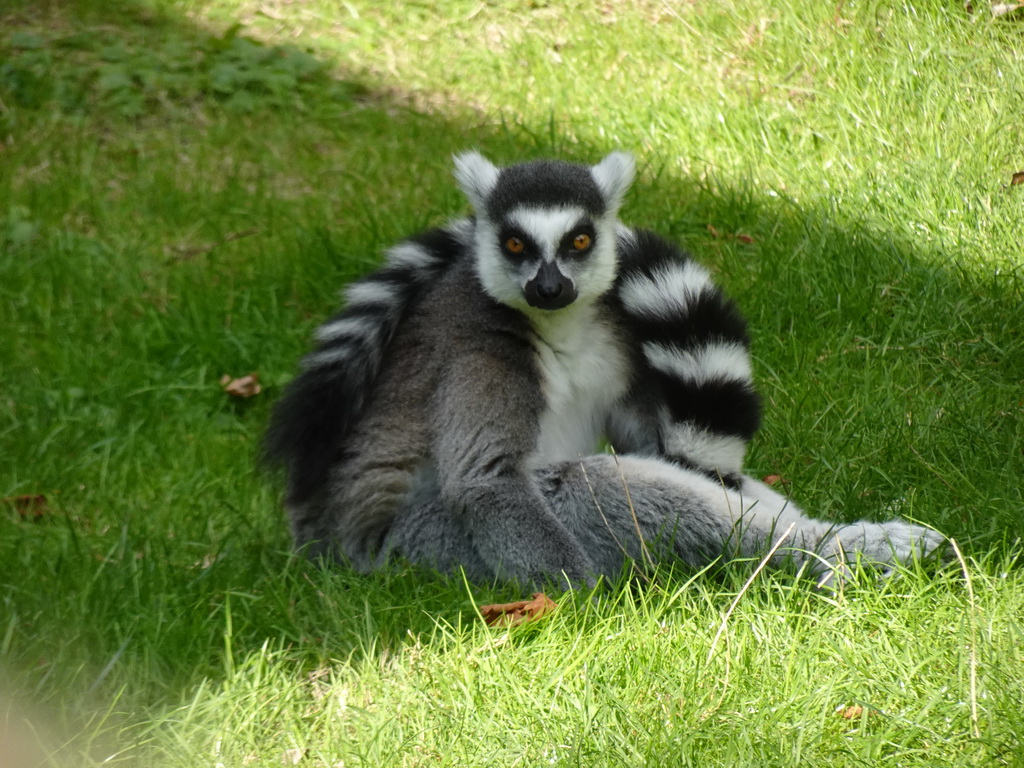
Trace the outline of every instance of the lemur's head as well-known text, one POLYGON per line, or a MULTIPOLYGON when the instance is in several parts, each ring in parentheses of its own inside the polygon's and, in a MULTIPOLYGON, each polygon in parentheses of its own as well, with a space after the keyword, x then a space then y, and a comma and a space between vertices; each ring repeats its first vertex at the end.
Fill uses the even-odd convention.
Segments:
POLYGON ((617 275, 616 245, 617 215, 623 197, 633 179, 635 167, 632 155, 614 152, 592 167, 555 161, 538 161, 498 168, 476 151, 455 157, 456 179, 476 211, 477 272, 486 292, 498 302, 523 310, 559 310, 573 303, 594 300, 610 289, 617 275))

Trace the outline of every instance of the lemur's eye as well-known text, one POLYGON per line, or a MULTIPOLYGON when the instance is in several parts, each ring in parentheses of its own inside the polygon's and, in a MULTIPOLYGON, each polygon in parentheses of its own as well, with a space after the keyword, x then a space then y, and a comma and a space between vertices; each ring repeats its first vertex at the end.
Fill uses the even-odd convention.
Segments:
POLYGON ((573 246, 576 250, 581 251, 586 249, 590 246, 591 242, 590 236, 584 233, 581 233, 576 236, 573 241, 573 246))
POLYGON ((525 244, 522 240, 516 237, 511 237, 506 240, 505 245, 506 248, 509 252, 518 254, 524 250, 525 244))

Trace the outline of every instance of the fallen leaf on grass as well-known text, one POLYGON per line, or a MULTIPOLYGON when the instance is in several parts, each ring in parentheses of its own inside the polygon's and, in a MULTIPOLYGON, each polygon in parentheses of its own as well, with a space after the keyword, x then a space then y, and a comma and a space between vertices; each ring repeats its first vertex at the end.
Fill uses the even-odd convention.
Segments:
POLYGON ((777 474, 771 474, 762 478, 762 482, 769 486, 773 486, 778 484, 787 485, 790 481, 777 474))
POLYGON ((1024 171, 1020 171, 1013 173, 1011 178, 1010 185, 1012 186, 1024 184, 1024 171))
POLYGON ((556 609, 558 605, 543 593, 533 593, 532 599, 505 604, 495 604, 480 607, 480 612, 485 623, 489 626, 513 626, 538 619, 556 609))
POLYGON ((207 570, 215 564, 217 560, 217 556, 213 554, 208 553, 200 560, 194 562, 189 568, 196 569, 207 570))
POLYGON ((838 714, 845 719, 853 719, 861 717, 864 711, 863 707, 858 705, 852 705, 847 707, 837 710, 838 714))
POLYGON ((223 390, 228 394, 235 397, 244 398, 252 397, 259 394, 262 390, 257 373, 253 373, 248 375, 237 378, 233 378, 226 374, 220 378, 220 384, 223 390))
POLYGON ((285 750, 282 755, 282 763, 287 766, 296 765, 304 759, 306 751, 304 748, 296 748, 285 750))
POLYGON ((229 234, 221 240, 215 242, 196 245, 186 245, 182 244, 170 246, 166 249, 173 253, 169 260, 179 262, 188 261, 205 254, 224 244, 257 234, 261 231, 259 227, 229 234))
POLYGON ((46 496, 41 494, 27 494, 1 499, 0 503, 7 505, 13 506, 21 518, 37 520, 43 517, 48 512, 46 496))
POLYGON ((755 238, 749 234, 741 233, 727 233, 723 235, 715 226, 708 224, 707 229, 713 239, 719 239, 732 240, 734 239, 745 244, 752 244, 755 242, 755 238))

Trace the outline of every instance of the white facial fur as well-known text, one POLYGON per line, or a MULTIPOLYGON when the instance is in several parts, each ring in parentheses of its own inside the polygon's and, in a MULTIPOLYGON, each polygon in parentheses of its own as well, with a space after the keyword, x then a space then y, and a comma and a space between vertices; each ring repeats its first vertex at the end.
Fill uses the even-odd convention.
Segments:
POLYGON ((522 277, 501 253, 499 242, 500 234, 495 226, 483 216, 477 218, 477 228, 475 245, 476 255, 476 271, 484 289, 495 301, 520 310, 527 310, 529 306, 522 291, 526 282, 537 269, 528 263, 523 266, 530 268, 530 273, 522 277))
MULTIPOLYGON (((518 207, 509 214, 508 221, 528 235, 540 250, 542 261, 555 261, 562 273, 572 280, 578 295, 576 303, 589 303, 611 289, 617 274, 616 238, 618 225, 614 216, 593 220, 581 209, 572 207, 554 208, 518 207), (555 253, 562 240, 584 218, 595 226, 595 243, 591 252, 579 258, 558 258, 555 253)), ((477 223, 477 272, 486 291, 496 300, 532 315, 537 311, 527 303, 524 294, 526 283, 537 275, 541 262, 531 259, 519 264, 511 263, 500 251, 498 228, 482 217, 477 223)))
POLYGON ((575 207, 553 208, 542 208, 521 206, 512 210, 508 216, 508 222, 530 236, 540 248, 542 259, 549 262, 554 260, 556 250, 564 236, 579 222, 587 217, 582 209, 575 207))
MULTIPOLYGON (((606 203, 604 216, 589 217, 582 209, 570 206, 545 208, 521 206, 512 210, 504 223, 511 223, 529 236, 540 249, 543 261, 556 260, 562 273, 573 281, 578 295, 576 303, 588 303, 608 291, 613 285, 617 272, 616 242, 618 229, 617 212, 634 176, 636 163, 629 153, 613 152, 589 170, 606 203), (579 259, 555 259, 555 253, 562 238, 583 218, 589 219, 595 228, 596 241, 592 252, 579 259)), ((472 151, 455 156, 455 175, 459 185, 476 211, 476 270, 486 292, 497 301, 533 315, 537 312, 525 301, 524 290, 527 282, 535 276, 541 264, 534 258, 517 265, 504 258, 499 241, 501 223, 490 221, 486 214, 487 202, 499 179, 500 170, 478 152, 472 151)))

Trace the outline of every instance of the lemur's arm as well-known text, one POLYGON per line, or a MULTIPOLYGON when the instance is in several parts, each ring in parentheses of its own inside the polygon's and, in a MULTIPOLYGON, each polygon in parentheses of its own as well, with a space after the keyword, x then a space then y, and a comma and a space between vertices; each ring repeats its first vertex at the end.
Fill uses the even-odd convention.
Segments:
POLYGON ((480 557, 491 567, 495 575, 534 584, 554 574, 563 574, 569 584, 591 583, 594 567, 578 541, 551 513, 527 464, 538 434, 537 413, 543 398, 530 366, 516 365, 503 354, 501 339, 492 348, 465 353, 448 365, 438 386, 434 408, 434 454, 444 503, 461 519, 480 557))
POLYGON ((615 291, 639 351, 642 370, 638 373, 635 397, 646 401, 659 454, 734 485, 740 481, 746 445, 760 423, 760 401, 753 384, 746 323, 733 302, 714 284, 708 270, 688 258, 680 249, 651 232, 623 230, 620 236, 620 271, 615 291))

